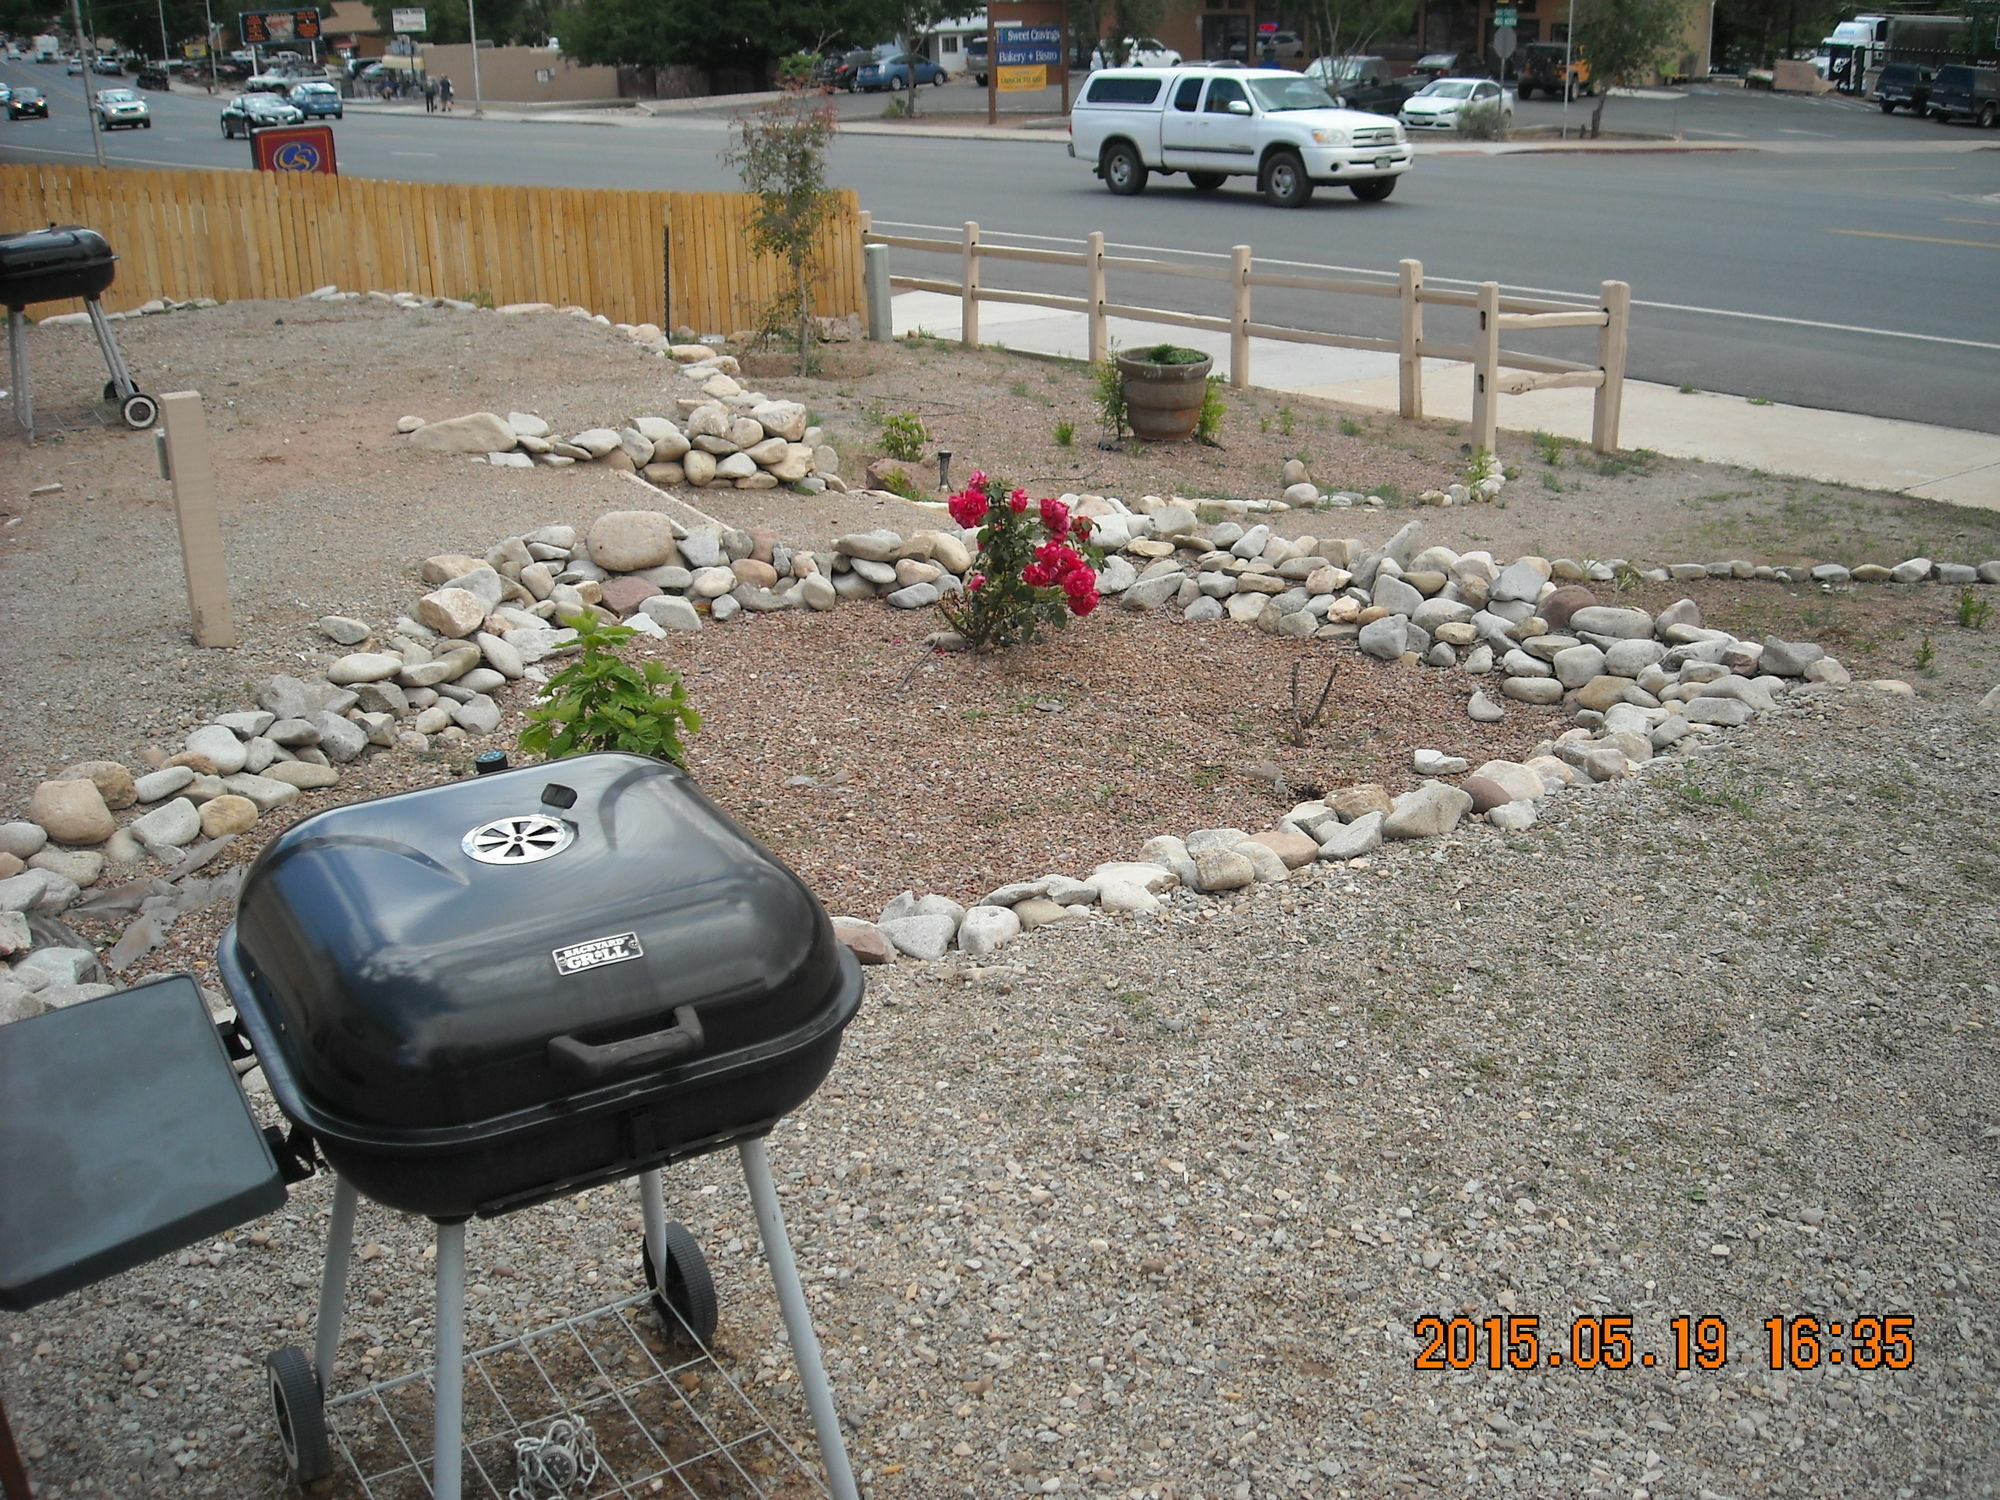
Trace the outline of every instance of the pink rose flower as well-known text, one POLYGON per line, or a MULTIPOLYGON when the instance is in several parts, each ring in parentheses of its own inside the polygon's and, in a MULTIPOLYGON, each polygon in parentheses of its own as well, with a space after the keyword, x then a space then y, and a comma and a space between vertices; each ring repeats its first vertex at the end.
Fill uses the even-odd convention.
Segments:
POLYGON ((1028 508, 1029 501, 1025 491, 1021 489, 1016 489, 1009 495, 1009 504, 1013 512, 1017 514, 1025 513, 1028 508))
POLYGON ((967 576, 966 585, 969 592, 977 592, 984 587, 987 581, 986 574, 975 572, 967 576))

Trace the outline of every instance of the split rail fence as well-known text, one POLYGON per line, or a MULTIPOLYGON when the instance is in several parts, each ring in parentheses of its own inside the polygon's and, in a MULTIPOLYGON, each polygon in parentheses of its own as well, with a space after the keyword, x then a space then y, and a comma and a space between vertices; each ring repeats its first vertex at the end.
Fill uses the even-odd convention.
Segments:
MULTIPOLYGON (((128 310, 151 300, 293 298, 323 286, 586 307, 615 321, 725 333, 758 326, 763 309, 786 287, 786 267, 749 249, 750 195, 394 182, 306 173, 111 169, 47 165, 0 165, 0 231, 79 223, 103 234, 119 258, 116 281, 102 300, 108 311, 128 310)), ((863 304, 858 200, 843 191, 815 286, 815 311, 824 317, 856 314, 863 304)), ((66 310, 53 303, 37 315, 66 310)))
POLYGON ((1467 362, 1473 373, 1472 442, 1475 447, 1495 448, 1498 396, 1559 387, 1583 387, 1595 390, 1591 443, 1600 453, 1617 450, 1629 322, 1630 288, 1625 282, 1604 281, 1598 307, 1504 296, 1495 281, 1470 292, 1427 286, 1419 260, 1401 260, 1395 284, 1257 268, 1251 246, 1235 246, 1228 267, 1107 254, 1102 232, 1091 233, 1080 250, 1039 249, 985 243, 976 222, 967 221, 959 240, 878 234, 866 213, 861 216, 862 242, 959 258, 958 280, 891 275, 891 289, 927 291, 960 298, 963 342, 977 347, 981 303, 1023 304, 1082 314, 1088 321, 1088 357, 1094 364, 1108 357, 1107 321, 1114 318, 1229 334, 1229 384, 1248 387, 1252 338, 1394 354, 1399 358, 1399 415, 1413 420, 1423 417, 1422 359, 1467 362), (1400 308, 1399 336, 1394 339, 1261 323, 1252 318, 1252 292, 1259 287, 1396 300, 1400 308), (1109 272, 1213 281, 1231 289, 1229 314, 1200 314, 1109 301, 1106 282, 1109 272), (1085 274, 1082 295, 1028 292, 988 286, 983 275, 987 261, 1076 267, 1085 274), (1501 349, 1500 335, 1576 328, 1597 329, 1596 361, 1590 363, 1501 349), (1426 337, 1425 307, 1470 309, 1476 314, 1474 342, 1460 345, 1426 337))

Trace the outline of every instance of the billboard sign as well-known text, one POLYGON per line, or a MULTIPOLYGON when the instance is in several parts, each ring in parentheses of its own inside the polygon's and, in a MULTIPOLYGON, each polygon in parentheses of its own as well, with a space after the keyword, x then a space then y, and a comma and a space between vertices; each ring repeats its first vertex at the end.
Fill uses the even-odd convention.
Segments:
POLYGON ((427 31, 427 16, 425 8, 394 8, 392 12, 392 32, 399 34, 419 34, 427 31))
POLYGON ((286 45, 302 41, 316 41, 321 35, 319 10, 314 9, 244 12, 238 14, 238 30, 243 45, 252 47, 286 45))

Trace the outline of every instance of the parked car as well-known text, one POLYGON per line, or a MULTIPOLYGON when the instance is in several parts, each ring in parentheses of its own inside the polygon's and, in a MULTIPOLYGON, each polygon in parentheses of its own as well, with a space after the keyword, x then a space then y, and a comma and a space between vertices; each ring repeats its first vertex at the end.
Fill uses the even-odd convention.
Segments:
POLYGON ((1425 81, 1412 77, 1399 79, 1393 76, 1388 61, 1380 56, 1351 55, 1315 58, 1304 71, 1306 76, 1321 84, 1341 107, 1394 116, 1425 81))
POLYGON ((221 113, 221 129, 226 139, 240 135, 246 138, 255 130, 276 126, 295 125, 304 121, 303 113, 283 98, 272 94, 248 93, 236 97, 221 113))
POLYGON ((822 81, 829 86, 852 92, 856 89, 860 71, 866 66, 877 61, 877 53, 870 49, 857 49, 848 51, 830 62, 822 81))
POLYGON ((289 91, 288 100, 306 119, 330 117, 336 120, 344 119, 344 103, 337 89, 330 83, 315 81, 297 84, 289 91))
POLYGON ((1511 124, 1514 112, 1514 95, 1489 79, 1446 78, 1433 81, 1408 100, 1399 112, 1398 119, 1409 131, 1457 131, 1468 112, 1480 109, 1497 109, 1503 126, 1511 124))
POLYGON ((1568 49, 1562 41, 1530 43, 1519 51, 1520 69, 1516 86, 1519 98, 1524 101, 1538 91, 1554 97, 1572 97, 1577 94, 1594 95, 1595 89, 1588 57, 1582 49, 1568 49))
POLYGON ((1409 76, 1421 85, 1444 77, 1484 76, 1487 71, 1477 55, 1469 51, 1430 53, 1419 58, 1412 68, 1409 76))
POLYGON ((135 79, 138 88, 152 90, 169 90, 171 81, 169 72, 166 67, 158 65, 148 65, 140 70, 135 79))
POLYGON ((1303 58, 1306 54, 1304 42, 1295 31, 1279 30, 1260 36, 1258 46, 1260 58, 1267 61, 1290 61, 1303 58))
POLYGON ((102 89, 96 94, 94 106, 100 128, 107 131, 117 128, 151 128, 149 103, 135 91, 128 88, 102 89))
POLYGON ((6 104, 8 120, 17 120, 32 117, 46 119, 50 116, 47 98, 38 88, 28 85, 15 85, 6 104))
POLYGON ((966 69, 979 87, 986 87, 988 83, 989 61, 988 39, 983 36, 973 36, 966 41, 966 69))
POLYGON ((1126 37, 1123 42, 1126 58, 1122 64, 1117 62, 1113 43, 1106 41, 1100 43, 1091 60, 1091 71, 1096 71, 1114 66, 1134 68, 1167 68, 1180 66, 1183 61, 1182 54, 1153 38, 1138 38, 1126 37))
POLYGON ((1963 118, 1989 130, 2000 123, 2000 69, 1953 64, 1939 67, 1933 80, 1927 106, 1931 116, 1947 122, 1963 118))
POLYGON ((1906 107, 1920 119, 1928 113, 1928 101, 1934 77, 1934 69, 1917 64, 1902 62, 1891 62, 1882 67, 1874 95, 1883 113, 1893 113, 1898 106, 1906 107))
POLYGON ((1385 200, 1413 161, 1404 131, 1395 120, 1339 108, 1322 86, 1293 71, 1208 65, 1174 69, 1108 69, 1091 76, 1070 116, 1070 156, 1093 162, 1096 174, 1115 195, 1143 192, 1151 174, 1185 171, 1197 192, 1213 192, 1231 176, 1253 176, 1267 201, 1282 208, 1305 205, 1318 185, 1344 186, 1365 202, 1385 200))
POLYGON ((928 59, 904 52, 880 61, 872 61, 861 68, 857 76, 857 86, 864 92, 905 89, 926 84, 941 86, 948 80, 943 68, 928 59))

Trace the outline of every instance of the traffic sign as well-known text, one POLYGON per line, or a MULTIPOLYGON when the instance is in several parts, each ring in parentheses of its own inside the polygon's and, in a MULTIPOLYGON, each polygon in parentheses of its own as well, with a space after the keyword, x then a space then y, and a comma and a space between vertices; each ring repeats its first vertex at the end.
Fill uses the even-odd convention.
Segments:
POLYGON ((1517 30, 1510 24, 1495 31, 1492 43, 1492 52, 1503 61, 1510 59, 1517 49, 1517 30))
POLYGON ((1496 6, 1494 10, 1494 19, 1493 23, 1496 29, 1513 29, 1517 22, 1517 8, 1513 6, 1496 6))

